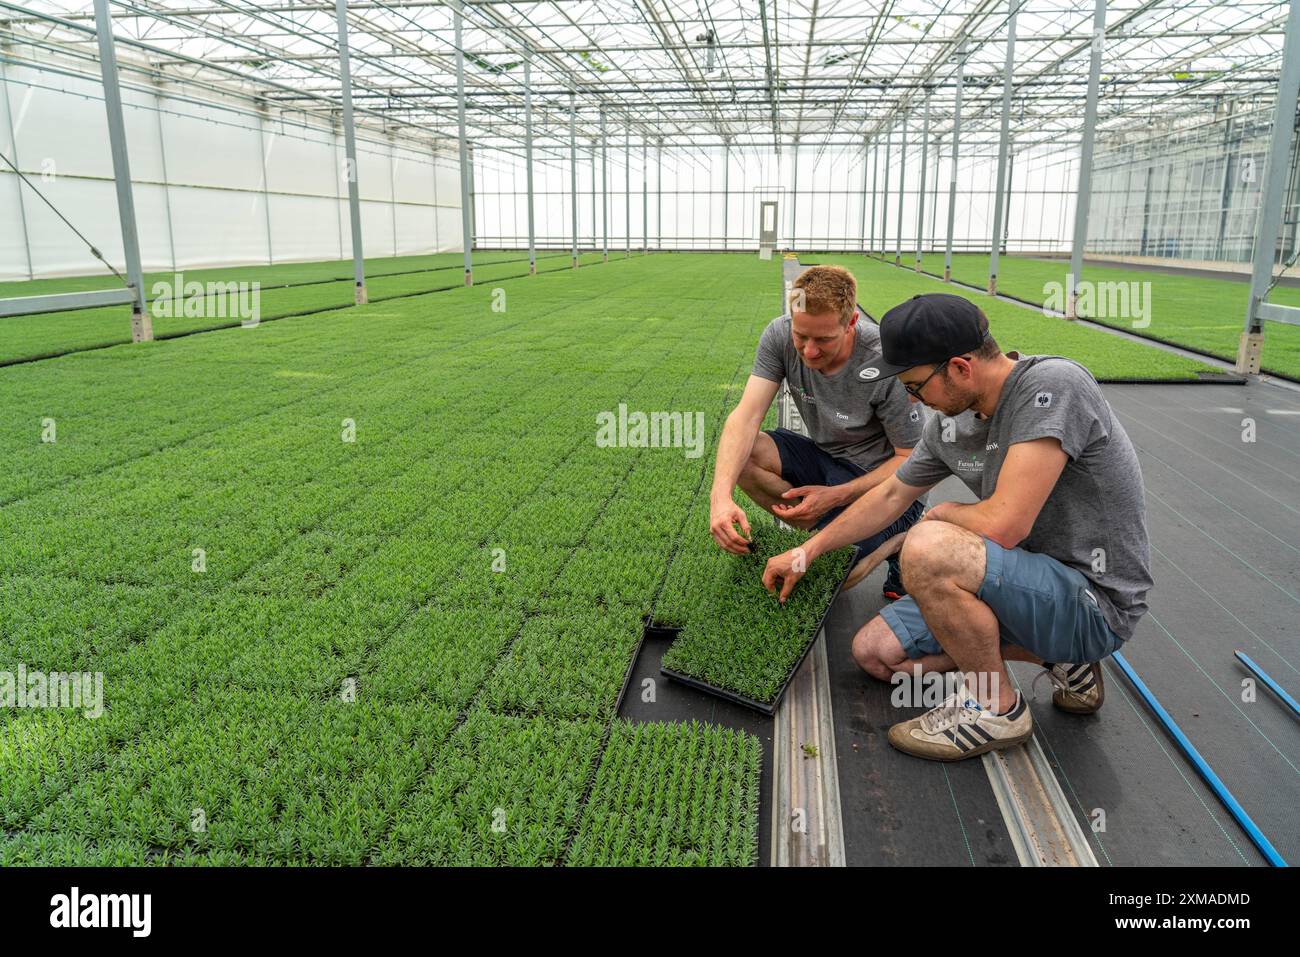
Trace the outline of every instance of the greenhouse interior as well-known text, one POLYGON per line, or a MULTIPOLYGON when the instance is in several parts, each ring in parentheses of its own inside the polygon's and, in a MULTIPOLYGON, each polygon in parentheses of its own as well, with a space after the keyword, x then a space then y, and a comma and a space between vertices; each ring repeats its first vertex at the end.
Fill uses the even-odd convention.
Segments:
POLYGON ((0 866, 7 868, 738 867, 1265 868, 1300 861, 1300 273, 1299 0, 0 0, 0 716, 0 866))

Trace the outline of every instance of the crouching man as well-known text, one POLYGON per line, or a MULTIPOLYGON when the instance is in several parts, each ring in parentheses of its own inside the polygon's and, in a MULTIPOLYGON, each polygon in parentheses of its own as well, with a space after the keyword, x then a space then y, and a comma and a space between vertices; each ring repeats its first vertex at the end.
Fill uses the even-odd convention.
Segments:
MULTIPOLYGON (((732 497, 737 485, 757 504, 796 528, 823 528, 843 511, 844 507, 891 477, 921 436, 922 417, 896 379, 880 376, 873 365, 880 352, 878 331, 873 323, 858 321, 855 277, 840 266, 813 266, 803 272, 793 284, 786 315, 771 321, 760 337, 754 367, 737 406, 727 418, 718 446, 711 495, 710 532, 721 548, 744 554, 749 530, 746 514, 732 497), (805 437, 787 429, 761 431, 762 423, 783 380, 789 383, 794 402, 811 436, 805 437)), ((923 507, 918 501, 863 538, 858 547, 870 552, 890 536, 910 528, 919 518, 923 507)), ((883 588, 886 599, 896 599, 903 593, 894 559, 883 588)))
POLYGON ((987 319, 973 303, 950 294, 927 294, 905 301, 882 317, 879 377, 897 376, 911 397, 940 413, 929 418, 920 442, 895 474, 870 491, 802 547, 769 560, 763 576, 765 586, 786 598, 810 563, 823 554, 888 526, 925 492, 950 474, 959 477, 979 500, 974 504, 940 503, 908 532, 901 549, 902 577, 910 596, 887 607, 856 634, 852 653, 862 669, 885 681, 898 672, 960 670, 965 680, 937 709, 892 727, 888 738, 896 748, 920 757, 951 762, 1022 742, 1032 734, 1031 713, 1009 679, 1004 659, 1043 664, 1055 685, 1053 704, 1074 714, 1096 712, 1103 700, 1101 661, 1122 646, 1147 608, 1145 597, 1152 583, 1141 471, 1129 438, 1088 370, 1064 357, 1003 355, 989 334, 987 319))

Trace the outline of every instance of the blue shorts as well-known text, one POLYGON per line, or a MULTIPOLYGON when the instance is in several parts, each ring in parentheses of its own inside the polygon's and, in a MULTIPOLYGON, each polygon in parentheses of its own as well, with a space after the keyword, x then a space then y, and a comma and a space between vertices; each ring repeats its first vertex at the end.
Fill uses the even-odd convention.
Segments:
MULTIPOLYGON (((775 442, 780 457, 782 478, 794 486, 816 485, 831 486, 844 484, 866 474, 866 470, 848 460, 834 457, 819 447, 809 438, 784 428, 765 431, 775 442)), ((918 499, 891 525, 875 535, 856 543, 862 555, 870 553, 894 535, 907 530, 919 520, 924 510, 924 503, 918 499)), ((829 510, 815 526, 819 529, 824 528, 844 511, 844 506, 829 510)))
MULTIPOLYGON (((1082 573, 1047 555, 1003 547, 986 539, 986 574, 977 596, 991 608, 999 622, 1002 642, 1020 646, 1049 662, 1088 663, 1102 660, 1122 647, 1123 641, 1108 627, 1095 596, 1095 588, 1082 573)), ((910 659, 943 652, 940 644, 930 632, 913 598, 907 596, 882 609, 881 614, 910 659)))

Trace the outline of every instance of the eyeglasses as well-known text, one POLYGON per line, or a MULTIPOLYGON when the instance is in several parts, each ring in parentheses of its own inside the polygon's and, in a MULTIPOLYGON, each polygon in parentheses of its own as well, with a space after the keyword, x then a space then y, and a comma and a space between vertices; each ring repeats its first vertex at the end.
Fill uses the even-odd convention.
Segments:
MULTIPOLYGON (((922 400, 921 393, 924 388, 932 378, 942 370, 946 368, 953 358, 959 358, 956 356, 937 364, 930 374, 920 384, 915 386, 904 384, 904 388, 907 393, 918 400, 922 400)), ((968 361, 973 357, 968 355, 960 357, 968 361)))
POLYGON ((937 364, 929 376, 918 385, 910 385, 904 384, 904 388, 907 393, 920 401, 921 393, 928 382, 937 374, 949 364, 950 359, 937 364))

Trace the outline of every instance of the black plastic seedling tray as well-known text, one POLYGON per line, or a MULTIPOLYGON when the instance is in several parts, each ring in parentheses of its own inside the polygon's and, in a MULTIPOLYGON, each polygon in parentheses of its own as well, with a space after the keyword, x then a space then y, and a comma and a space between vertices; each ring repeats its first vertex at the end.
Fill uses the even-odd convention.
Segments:
MULTIPOLYGON (((786 678, 770 703, 761 702, 741 694, 709 683, 699 678, 681 673, 661 665, 661 673, 671 679, 701 691, 747 707, 769 717, 774 715, 795 675, 805 660, 823 626, 831 608, 838 597, 855 563, 851 563, 835 589, 802 652, 791 666, 786 678)), ((670 628, 656 625, 647 621, 647 632, 653 629, 663 632, 681 633, 682 628, 670 628)))

